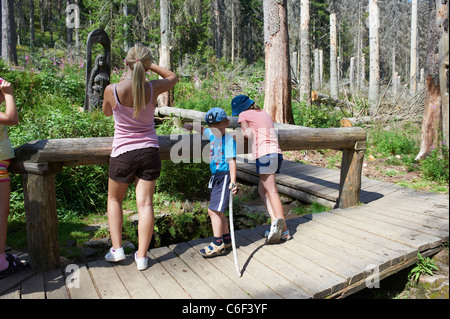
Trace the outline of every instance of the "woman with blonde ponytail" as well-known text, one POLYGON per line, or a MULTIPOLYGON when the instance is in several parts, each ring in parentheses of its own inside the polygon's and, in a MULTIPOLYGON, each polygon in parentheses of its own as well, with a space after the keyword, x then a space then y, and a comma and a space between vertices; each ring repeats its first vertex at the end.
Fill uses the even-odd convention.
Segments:
POLYGON ((136 188, 136 200, 139 216, 138 233, 139 247, 135 254, 135 261, 139 270, 144 270, 148 268, 148 262, 147 253, 153 233, 154 225, 153 196, 157 179, 160 175, 161 163, 159 152, 158 138, 155 131, 154 114, 157 98, 160 94, 168 91, 173 88, 177 81, 177 76, 173 72, 153 63, 150 50, 144 46, 137 44, 129 50, 125 60, 127 71, 122 77, 119 83, 107 85, 104 94, 103 111, 106 116, 114 116, 115 124, 115 131, 110 159, 107 209, 112 247, 104 258, 108 261, 115 262, 125 259, 122 243, 123 209, 122 205, 128 186, 134 181, 136 188), (146 74, 149 70, 159 75, 161 79, 146 81, 146 74))

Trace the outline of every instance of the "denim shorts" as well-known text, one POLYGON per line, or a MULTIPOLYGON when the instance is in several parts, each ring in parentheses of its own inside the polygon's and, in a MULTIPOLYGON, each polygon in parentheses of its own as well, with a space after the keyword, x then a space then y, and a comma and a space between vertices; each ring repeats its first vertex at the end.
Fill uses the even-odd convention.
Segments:
POLYGON ((256 172, 259 174, 279 174, 283 160, 283 155, 278 153, 272 153, 260 157, 256 159, 256 172))
POLYGON ((113 180, 119 183, 133 183, 136 177, 143 180, 150 181, 156 180, 160 176, 161 168, 161 161, 159 152, 159 148, 149 147, 149 148, 133 150, 122 154, 116 157, 110 157, 109 173, 109 177, 113 180))

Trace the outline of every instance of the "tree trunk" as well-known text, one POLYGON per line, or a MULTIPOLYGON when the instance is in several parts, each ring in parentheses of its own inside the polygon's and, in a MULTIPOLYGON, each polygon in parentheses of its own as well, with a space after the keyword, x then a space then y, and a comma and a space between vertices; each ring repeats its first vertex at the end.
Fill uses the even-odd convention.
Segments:
POLYGON ((18 63, 17 59, 16 42, 16 32, 15 28, 14 7, 14 0, 1 0, 2 28, 2 50, 1 55, 4 62, 9 63, 14 63, 16 66, 18 63))
POLYGON ((417 88, 417 32, 417 18, 418 0, 412 0, 411 3, 412 8, 411 23, 411 31, 410 64, 410 91, 411 95, 415 95, 417 88))
POLYGON ((442 1, 437 3, 438 7, 437 16, 437 27, 440 35, 439 46, 439 59, 440 63, 439 68, 439 78, 441 95, 442 105, 442 125, 443 141, 448 150, 449 147, 449 72, 449 41, 448 28, 449 8, 448 1, 444 1, 444 4, 442 1))
POLYGON ((319 91, 320 89, 320 69, 319 60, 320 62, 319 55, 319 51, 320 50, 316 49, 314 51, 314 79, 313 86, 315 91, 319 91))
POLYGON ((287 0, 264 0, 264 30, 265 52, 265 80, 266 78, 264 109, 271 117, 273 121, 280 123, 294 123, 291 107, 291 83, 289 53, 289 42, 287 22, 287 0))
POLYGON ((425 72, 427 74, 425 100, 425 107, 422 128, 420 151, 415 159, 420 161, 430 154, 432 149, 437 148, 439 140, 439 132, 441 129, 442 122, 441 113, 441 96, 439 78, 439 34, 437 30, 436 19, 436 0, 429 0, 430 13, 428 37, 428 49, 425 72))
POLYGON ((370 54, 369 96, 368 96, 371 115, 375 114, 378 108, 379 98, 379 83, 380 77, 379 42, 379 17, 378 0, 369 0, 369 32, 370 54))
POLYGON ((301 15, 300 38, 300 55, 301 59, 300 66, 300 81, 299 85, 300 101, 306 102, 309 106, 311 103, 311 81, 310 58, 310 50, 309 27, 310 14, 309 9, 309 0, 301 0, 301 15))
MULTIPOLYGON (((160 12, 161 20, 160 18, 161 34, 161 39, 160 60, 159 64, 163 67, 170 70, 172 69, 172 60, 170 46, 170 38, 171 34, 170 25, 170 0, 160 0, 160 12)), ((168 92, 163 93, 158 96, 158 106, 173 106, 173 89, 168 92)))
POLYGON ((338 97, 338 90, 337 69, 337 43, 336 20, 336 14, 331 12, 330 17, 330 96, 335 99, 339 98, 338 97))
POLYGON ((221 59, 222 55, 222 46, 223 42, 222 29, 222 23, 221 18, 222 20, 223 4, 223 0, 215 0, 214 2, 214 6, 215 28, 215 51, 216 57, 217 59, 221 59))

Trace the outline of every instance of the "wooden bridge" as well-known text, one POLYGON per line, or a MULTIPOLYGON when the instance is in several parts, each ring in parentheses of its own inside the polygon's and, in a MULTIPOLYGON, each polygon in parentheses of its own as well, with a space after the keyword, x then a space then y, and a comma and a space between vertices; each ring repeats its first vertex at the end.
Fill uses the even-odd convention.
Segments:
MULTIPOLYGON (((340 298, 369 286, 376 286, 380 280, 416 262, 418 253, 427 256, 438 252, 448 240, 449 226, 449 196, 419 192, 361 177, 366 139, 365 130, 356 127, 350 128, 316 129, 276 124, 281 150, 337 149, 342 150, 341 170, 332 170, 286 161, 277 180, 279 191, 306 202, 318 202, 336 208, 328 212, 292 219, 286 222, 294 239, 282 244, 266 246, 263 234, 267 226, 236 232, 239 259, 242 270, 242 278, 236 275, 232 254, 204 260, 197 251, 212 239, 206 238, 150 250, 151 266, 145 271, 138 271, 130 255, 125 261, 114 265, 101 260, 60 269, 55 190, 55 175, 65 166, 103 164, 108 162, 113 138, 43 140, 27 143, 16 149, 16 158, 10 166, 11 172, 21 173, 23 178, 30 268, 0 281, 0 296, 4 298, 186 298, 229 298, 234 299, 257 298, 340 298)), ((172 159, 173 150, 184 150, 183 156, 191 159, 208 144, 196 134, 159 137, 161 159, 172 159)), ((155 114, 166 116, 179 116, 201 120, 205 113, 161 107, 155 114)), ((253 165, 240 159, 238 163, 238 178, 257 183, 253 165)), ((237 129, 233 134, 237 141, 239 153, 248 154, 248 144, 237 129)), ((237 127, 237 118, 232 118, 232 127, 237 127)))
MULTIPOLYGON (((149 270, 138 271, 131 255, 124 261, 114 264, 101 260, 76 265, 72 267, 40 272, 30 268, 0 281, 0 298, 97 299, 118 298, 207 299, 222 298, 229 299, 342 298, 367 287, 378 287, 379 281, 417 262, 417 252, 425 257, 438 252, 449 239, 449 195, 419 192, 391 184, 363 178, 362 182, 361 199, 364 204, 344 209, 339 208, 326 212, 288 220, 287 224, 294 239, 285 243, 274 245, 265 245, 263 234, 268 226, 260 226, 250 230, 236 231, 237 253, 242 272, 242 278, 237 276, 232 254, 205 260, 198 252, 211 238, 199 239, 159 248, 152 249, 149 254, 151 260, 149 270)), ((311 196, 333 202, 338 194, 339 171, 297 163, 287 162, 278 178, 280 187, 303 189, 300 196, 311 196), (288 177, 290 171, 301 175, 288 177)), ((240 162, 240 171, 251 176, 251 169, 240 162)))

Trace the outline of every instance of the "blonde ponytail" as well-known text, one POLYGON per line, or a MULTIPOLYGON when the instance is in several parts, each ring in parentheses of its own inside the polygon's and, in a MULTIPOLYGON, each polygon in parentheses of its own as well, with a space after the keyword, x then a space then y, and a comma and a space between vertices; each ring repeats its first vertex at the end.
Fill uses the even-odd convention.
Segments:
POLYGON ((147 47, 137 44, 129 50, 126 59, 128 66, 133 70, 132 81, 132 91, 134 103, 133 107, 134 109, 134 118, 138 117, 140 112, 145 106, 145 82, 146 78, 145 75, 146 71, 150 68, 152 56, 150 51, 147 47))

